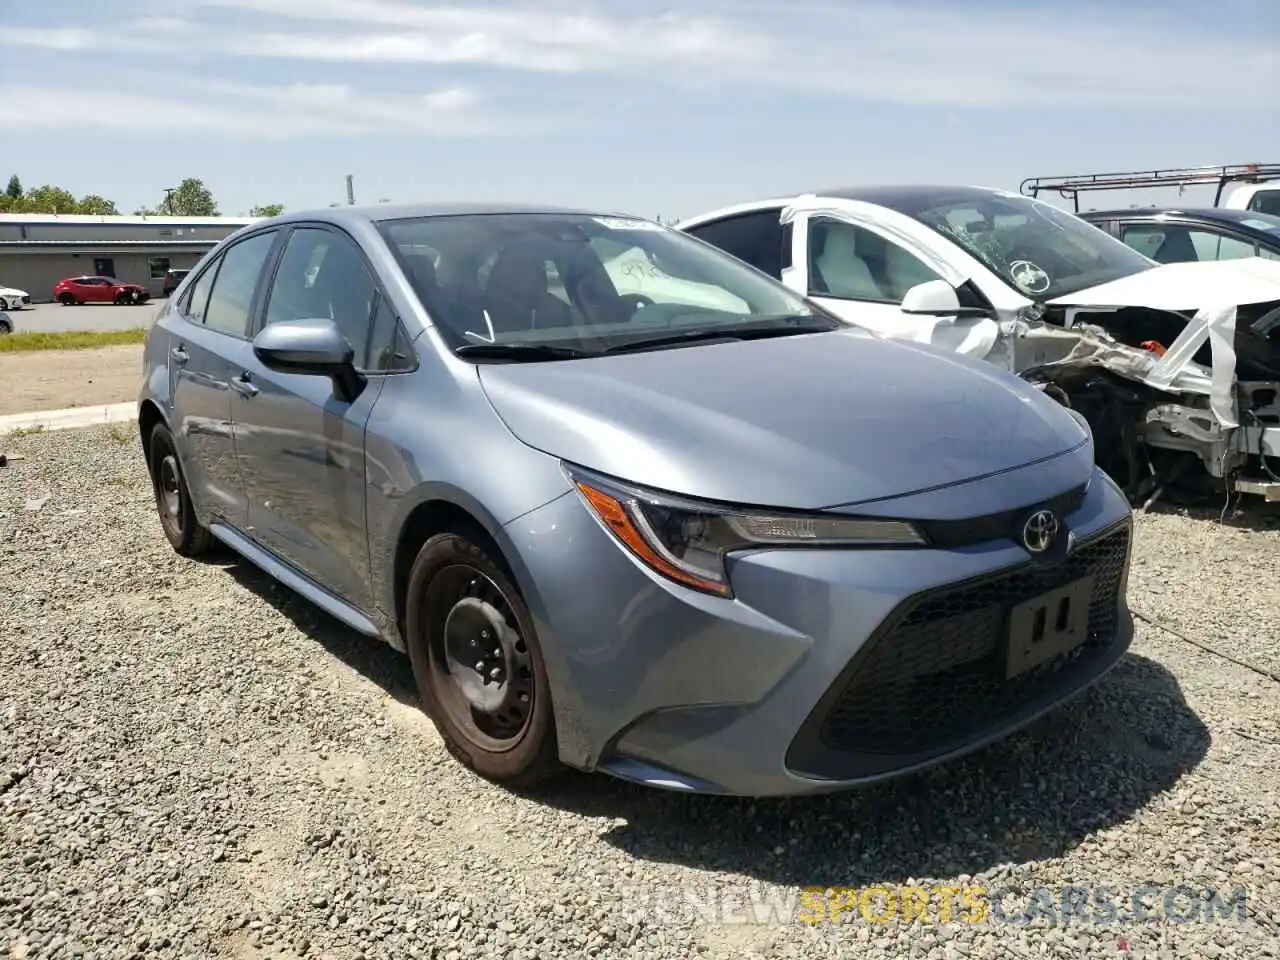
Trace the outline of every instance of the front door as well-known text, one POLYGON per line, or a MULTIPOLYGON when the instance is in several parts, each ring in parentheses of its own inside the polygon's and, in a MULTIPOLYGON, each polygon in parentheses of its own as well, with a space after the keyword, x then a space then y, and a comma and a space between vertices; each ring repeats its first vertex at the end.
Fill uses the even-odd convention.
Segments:
MULTIPOLYGON (((362 393, 352 403, 340 398, 327 377, 272 371, 249 354, 245 358, 241 384, 232 401, 242 473, 246 481, 251 536, 341 598, 367 612, 373 609, 365 512, 365 426, 385 380, 371 375, 362 393)), ((380 300, 372 273, 355 242, 336 229, 306 226, 294 229, 289 235, 270 291, 266 295, 262 325, 301 319, 332 319, 354 347, 356 368, 366 370, 372 314, 380 300)))
MULTIPOLYGON (((801 213, 795 220, 792 268, 784 273, 784 282, 847 321, 891 337, 934 345, 955 352, 986 358, 998 338, 999 328, 994 320, 909 315, 900 310, 905 294, 914 286, 938 279, 956 285, 902 242, 867 224, 836 214, 801 213)), ((957 289, 963 300, 975 296, 971 291, 957 289)), ((988 306, 976 301, 969 305, 988 306)))

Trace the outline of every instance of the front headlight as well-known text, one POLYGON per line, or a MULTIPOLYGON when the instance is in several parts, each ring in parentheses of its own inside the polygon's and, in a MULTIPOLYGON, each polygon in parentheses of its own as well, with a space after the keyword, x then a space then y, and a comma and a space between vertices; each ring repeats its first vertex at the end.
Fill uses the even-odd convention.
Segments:
POLYGON ((724 561, 730 551, 770 547, 827 547, 922 546, 928 542, 910 522, 795 513, 746 511, 659 494, 566 465, 565 469, 588 508, 623 546, 653 570, 688 587, 725 597, 732 596, 724 561))

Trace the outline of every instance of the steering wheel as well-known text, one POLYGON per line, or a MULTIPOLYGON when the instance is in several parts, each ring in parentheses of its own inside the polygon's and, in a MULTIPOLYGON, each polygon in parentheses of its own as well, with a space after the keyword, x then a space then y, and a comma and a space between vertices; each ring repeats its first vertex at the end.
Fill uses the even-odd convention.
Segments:
POLYGON ((652 298, 646 295, 638 293, 630 293, 626 294, 620 294, 617 299, 624 303, 628 303, 632 305, 631 312, 632 316, 643 307, 652 305, 656 302, 652 298))

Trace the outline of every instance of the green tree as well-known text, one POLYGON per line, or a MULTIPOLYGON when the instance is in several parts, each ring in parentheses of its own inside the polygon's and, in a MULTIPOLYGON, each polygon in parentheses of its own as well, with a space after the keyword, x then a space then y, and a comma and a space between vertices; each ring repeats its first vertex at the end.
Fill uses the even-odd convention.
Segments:
POLYGON ((46 184, 27 191, 15 206, 15 212, 58 214, 75 214, 79 212, 79 201, 68 191, 63 188, 46 184))
POLYGON ((23 188, 20 179, 17 174, 13 174, 10 178, 5 193, 6 196, 11 202, 19 200, 23 197, 23 188))
POLYGON ((97 195, 87 195, 78 202, 78 212, 87 215, 97 215, 112 216, 120 214, 114 202, 97 195))
POLYGON ((185 178, 159 208, 164 212, 176 216, 219 216, 219 211, 213 195, 200 178, 185 178))
POLYGON ((275 203, 252 207, 250 211, 249 215, 253 217, 272 217, 281 214, 285 208, 284 204, 275 203))

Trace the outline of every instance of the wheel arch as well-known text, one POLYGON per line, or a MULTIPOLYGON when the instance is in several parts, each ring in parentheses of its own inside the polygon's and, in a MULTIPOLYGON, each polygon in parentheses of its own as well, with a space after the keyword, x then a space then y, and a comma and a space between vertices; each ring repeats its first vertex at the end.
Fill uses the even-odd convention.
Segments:
POLYGON ((167 425, 167 421, 158 404, 153 400, 148 398, 141 401, 139 405, 138 424, 140 442, 142 446, 144 459, 149 473, 153 469, 149 452, 150 440, 154 428, 158 425, 167 425))
POLYGON ((532 612, 540 608, 536 592, 513 544, 495 517, 473 498, 451 487, 434 484, 420 491, 416 502, 399 525, 390 561, 390 612, 403 639, 404 634, 409 575, 418 554, 429 538, 440 533, 453 532, 466 536, 487 552, 518 589, 532 612))

